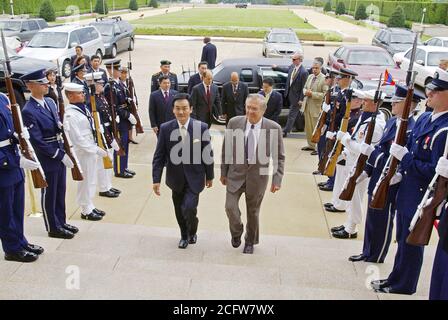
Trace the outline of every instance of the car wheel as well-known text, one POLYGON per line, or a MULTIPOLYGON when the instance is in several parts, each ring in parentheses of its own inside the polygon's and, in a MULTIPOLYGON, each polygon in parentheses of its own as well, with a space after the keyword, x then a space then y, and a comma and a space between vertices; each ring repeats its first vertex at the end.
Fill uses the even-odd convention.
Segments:
POLYGON ((134 39, 131 38, 130 41, 128 50, 131 51, 135 50, 134 49, 134 39))
POLYGON ((115 58, 117 54, 117 47, 115 43, 112 48, 111 54, 111 58, 115 58))
POLYGON ((70 60, 65 60, 63 63, 61 73, 62 71, 62 76, 66 78, 69 78, 71 74, 71 67, 70 60))
POLYGON ((380 106, 379 111, 382 112, 386 121, 390 119, 393 116, 391 110, 390 110, 386 107, 381 107, 380 106))
POLYGON ((103 60, 103 55, 101 50, 99 48, 96 52, 96 55, 99 56, 101 61, 103 60))

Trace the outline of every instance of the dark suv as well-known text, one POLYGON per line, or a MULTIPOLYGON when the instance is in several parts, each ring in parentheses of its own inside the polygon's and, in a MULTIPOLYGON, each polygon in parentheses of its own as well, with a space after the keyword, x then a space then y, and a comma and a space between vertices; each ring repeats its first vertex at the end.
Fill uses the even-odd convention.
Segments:
MULTIPOLYGON (((412 47, 415 37, 415 33, 410 30, 402 28, 385 28, 381 29, 377 32, 372 40, 372 45, 378 46, 383 48, 387 50, 392 56, 398 52, 403 52, 412 47)), ((420 39, 417 44, 421 44, 420 39)))
POLYGON ((96 27, 101 34, 103 39, 105 50, 105 55, 112 58, 116 57, 117 53, 134 49, 134 28, 131 24, 126 21, 124 21, 119 17, 114 17, 110 18, 97 18, 95 22, 89 24, 96 27))
POLYGON ((47 28, 48 26, 47 22, 43 19, 39 18, 31 19, 2 18, 4 19, 0 19, 0 29, 3 29, 5 36, 10 37, 15 37, 21 41, 21 42, 30 41, 31 39, 39 30, 47 28))

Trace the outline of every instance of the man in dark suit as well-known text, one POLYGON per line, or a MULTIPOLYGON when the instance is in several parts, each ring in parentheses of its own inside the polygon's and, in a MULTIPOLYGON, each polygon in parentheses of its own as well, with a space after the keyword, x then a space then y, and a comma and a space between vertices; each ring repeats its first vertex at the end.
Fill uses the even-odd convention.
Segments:
POLYGON ((188 84, 188 88, 187 90, 188 94, 191 94, 193 87, 199 84, 203 81, 203 77, 205 73, 208 69, 208 63, 205 61, 201 61, 198 65, 198 73, 194 74, 193 76, 189 78, 188 84))
POLYGON ((171 84, 169 76, 162 76, 159 80, 160 86, 159 90, 152 92, 150 96, 149 103, 149 113, 151 126, 155 134, 158 135, 160 128, 160 126, 164 123, 174 119, 173 108, 172 104, 174 96, 177 94, 177 91, 170 89, 171 84))
POLYGON ((102 79, 101 79, 104 83, 108 83, 108 75, 106 70, 102 68, 100 68, 101 62, 101 57, 97 55, 93 55, 91 58, 91 66, 89 70, 88 69, 89 73, 98 72, 102 72, 102 79))
POLYGON ((175 96, 173 100, 173 112, 177 118, 161 125, 157 145, 153 159, 153 189, 156 195, 160 196, 160 185, 163 169, 166 165, 166 184, 172 191, 172 198, 178 223, 181 231, 181 238, 178 247, 184 249, 190 244, 196 243, 197 239, 196 231, 198 227, 197 208, 199 200, 199 195, 205 187, 211 188, 214 177, 214 166, 210 135, 206 124, 191 118, 192 108, 189 102, 187 94, 181 93, 175 96))
POLYGON ((205 45, 204 46, 202 50, 201 61, 206 61, 208 64, 208 68, 212 70, 213 68, 214 70, 217 56, 217 49, 215 45, 211 43, 211 38, 209 37, 205 37, 203 41, 205 45))
POLYGON ((221 102, 218 88, 216 84, 213 84, 213 76, 211 71, 207 70, 203 78, 203 82, 195 86, 192 91, 191 99, 191 103, 193 110, 193 114, 194 118, 203 122, 207 123, 210 129, 212 122, 213 116, 218 117, 222 114, 221 107, 221 102))
POLYGON ((230 81, 224 84, 222 91, 222 101, 223 115, 226 116, 226 125, 232 117, 240 115, 245 115, 245 103, 246 99, 249 94, 249 90, 247 84, 239 81, 239 76, 237 72, 232 72, 230 81))
MULTIPOLYGON (((303 99, 303 88, 309 75, 308 71, 304 68, 302 64, 304 57, 303 53, 297 51, 292 57, 292 63, 288 69, 288 75, 286 85, 285 93, 284 97, 287 99, 290 109, 288 117, 287 122, 283 130, 283 136, 286 137, 293 127, 302 105, 303 99)), ((272 69, 280 70, 286 72, 283 68, 275 67, 272 69)))
POLYGON ((259 93, 264 96, 267 102, 267 108, 264 114, 265 118, 272 120, 278 123, 278 119, 282 109, 283 105, 283 99, 282 95, 278 92, 273 90, 274 80, 268 77, 263 80, 262 89, 259 93))
POLYGON ((76 54, 71 57, 70 62, 71 66, 74 67, 75 63, 79 57, 84 57, 86 61, 86 68, 89 69, 91 68, 91 62, 89 56, 83 54, 83 50, 82 46, 78 45, 75 49, 76 54))

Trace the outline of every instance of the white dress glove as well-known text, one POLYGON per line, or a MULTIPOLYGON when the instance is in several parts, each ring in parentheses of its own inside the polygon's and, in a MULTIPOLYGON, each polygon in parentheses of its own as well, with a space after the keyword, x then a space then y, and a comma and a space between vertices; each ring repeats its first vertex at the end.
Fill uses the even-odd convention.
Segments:
POLYGON ((338 134, 338 138, 344 146, 349 147, 349 145, 351 140, 351 136, 350 134, 346 132, 344 133, 339 131, 338 134))
POLYGON ((369 178, 368 175, 364 170, 358 178, 357 178, 356 182, 357 184, 360 183, 369 178))
POLYGON ((390 150, 390 154, 400 161, 402 160, 405 155, 409 152, 407 148, 403 146, 401 146, 395 143, 392 143, 390 150))
POLYGON ((133 114, 130 114, 128 119, 129 121, 132 125, 136 125, 137 123, 137 121, 133 114))
POLYGON ((65 166, 66 167, 70 169, 74 167, 74 164, 68 155, 66 153, 62 159, 62 161, 65 166))
POLYGON ((331 105, 327 104, 328 103, 323 102, 322 106, 322 110, 327 113, 331 110, 331 105))
POLYGON ((391 179, 390 181, 390 185, 394 185, 400 182, 401 182, 402 178, 402 174, 397 172, 391 179))
POLYGON ((363 142, 360 147, 360 153, 369 157, 374 150, 375 149, 372 145, 368 144, 367 144, 363 142))
POLYGON ((103 149, 99 147, 97 147, 97 152, 96 152, 99 157, 103 158, 108 156, 108 153, 103 149))
POLYGON ((36 162, 25 158, 25 157, 21 155, 20 158, 20 168, 32 170, 35 170, 39 168, 40 167, 39 163, 36 162))
MULTIPOLYGON (((22 131, 21 138, 28 140, 30 139, 30 137, 28 129, 25 127, 23 127, 22 131)), ((19 136, 17 132, 14 132, 14 136, 18 141, 19 137, 19 136)))
POLYGON ((435 172, 441 176, 445 177, 443 178, 448 178, 448 159, 444 157, 441 157, 439 160, 435 169, 435 172))
POLYGON ((114 139, 111 143, 111 148, 112 146, 113 150, 118 152, 120 149, 118 142, 114 139))
POLYGON ((116 123, 119 124, 120 122, 120 118, 117 114, 116 119, 116 123))
POLYGON ((326 133, 326 138, 329 139, 334 139, 334 138, 336 134, 336 132, 328 131, 326 133))

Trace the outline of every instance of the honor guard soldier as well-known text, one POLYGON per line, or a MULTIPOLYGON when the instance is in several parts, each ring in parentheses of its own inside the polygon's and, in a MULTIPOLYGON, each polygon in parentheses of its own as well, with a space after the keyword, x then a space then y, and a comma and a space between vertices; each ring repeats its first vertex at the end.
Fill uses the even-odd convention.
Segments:
POLYGON ((162 70, 152 75, 151 82, 151 92, 154 92, 159 89, 159 80, 161 76, 168 76, 170 80, 171 84, 171 89, 178 91, 178 82, 177 75, 174 73, 170 71, 170 67, 171 63, 169 60, 161 60, 160 63, 160 69, 162 70))
POLYGON ((137 120, 132 114, 130 110, 125 87, 120 82, 120 64, 121 60, 115 59, 116 60, 111 60, 105 63, 105 65, 113 79, 113 87, 107 86, 105 93, 106 98, 110 100, 110 90, 112 90, 113 100, 115 101, 108 101, 110 106, 115 108, 116 112, 119 117, 119 121, 118 128, 121 145, 125 152, 125 156, 120 156, 114 151, 114 167, 115 177, 126 178, 133 178, 135 172, 128 169, 129 136, 129 131, 133 125, 137 124, 137 120))
MULTIPOLYGON (((40 168, 38 163, 27 159, 20 154, 17 146, 18 142, 14 135, 14 128, 13 119, 10 108, 10 102, 5 94, 0 93, 0 237, 5 255, 5 260, 21 262, 32 262, 38 259, 38 255, 43 253, 44 249, 40 246, 29 244, 24 235, 24 210, 25 198, 24 175, 23 169, 27 169, 34 170, 40 168)), ((24 138, 28 139, 29 135, 25 128, 23 132, 24 138)))
MULTIPOLYGON (((399 184, 396 178, 396 183, 390 186, 387 201, 384 209, 375 209, 368 207, 366 217, 363 251, 358 255, 351 256, 348 260, 353 262, 362 261, 378 263, 383 263, 386 256, 392 239, 393 223, 395 215, 395 200, 399 184)), ((392 113, 394 116, 387 121, 380 142, 374 146, 363 143, 361 147, 361 153, 369 157, 363 175, 357 179, 360 180, 370 177, 367 191, 369 204, 372 198, 373 192, 389 156, 389 150, 392 143, 394 142, 397 129, 403 111, 407 91, 407 87, 403 85, 397 84, 395 88, 395 92, 391 100, 392 104, 392 113)), ((412 110, 414 110, 418 103, 425 97, 414 91, 412 110)), ((410 133, 415 123, 414 119, 411 112, 408 122, 407 132, 410 133)))
POLYGON ((44 171, 48 186, 42 190, 41 202, 45 225, 49 236, 54 238, 71 239, 79 231, 76 227, 66 223, 66 209, 65 205, 66 183, 66 168, 73 168, 74 164, 64 150, 62 135, 62 124, 57 111, 57 107, 53 99, 44 96, 48 91, 48 81, 45 68, 22 76, 21 78, 26 84, 31 93, 31 98, 25 105, 22 111, 24 125, 28 128, 31 137, 30 140, 33 146, 44 171))
POLYGON ((67 106, 64 121, 64 127, 72 142, 82 170, 84 179, 78 182, 77 197, 77 202, 81 209, 81 219, 96 221, 101 220, 105 212, 96 208, 93 203, 93 199, 96 191, 97 175, 97 165, 98 157, 104 158, 108 156, 107 152, 98 146, 95 140, 95 130, 91 113, 85 103, 84 87, 78 84, 72 83, 67 83, 64 86, 66 96, 69 102, 67 106))
POLYGON ((397 237, 398 247, 392 271, 387 279, 374 281, 372 285, 376 292, 408 294, 415 294, 422 265, 424 249, 422 246, 414 246, 406 243, 406 239, 410 233, 409 226, 428 186, 436 171, 437 164, 444 151, 447 138, 448 126, 448 105, 447 101, 448 73, 438 68, 433 79, 426 87, 428 99, 427 104, 433 108, 433 112, 425 112, 417 120, 411 133, 406 146, 401 146, 395 143, 391 144, 390 154, 400 161, 400 172, 402 176, 402 180, 398 189, 396 200, 397 237))
POLYGON ((75 76, 72 82, 83 86, 86 99, 86 104, 90 106, 90 92, 89 87, 86 80, 84 78, 87 71, 86 67, 85 69, 85 64, 81 64, 73 68, 73 72, 75 76))
MULTIPOLYGON (((104 95, 104 84, 105 86, 103 72, 95 72, 93 73, 86 74, 85 78, 88 83, 94 82, 96 91, 95 96, 96 109, 99 114, 101 125, 107 146, 107 151, 111 160, 113 157, 113 151, 119 151, 119 146, 117 142, 114 138, 111 126, 112 119, 109 105, 104 95)), ((113 198, 118 197, 121 191, 112 187, 112 183, 113 169, 105 169, 102 161, 98 161, 98 182, 99 196, 113 198)))

